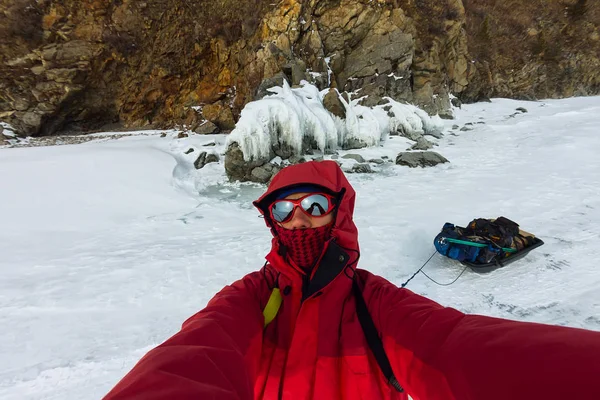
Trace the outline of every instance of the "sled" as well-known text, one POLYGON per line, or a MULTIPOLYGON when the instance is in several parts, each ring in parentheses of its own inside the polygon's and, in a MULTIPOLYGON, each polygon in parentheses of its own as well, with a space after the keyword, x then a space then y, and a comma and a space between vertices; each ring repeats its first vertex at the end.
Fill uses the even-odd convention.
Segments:
POLYGON ((524 257, 531 251, 543 245, 543 241, 535 236, 520 229, 518 224, 503 217, 495 219, 478 219, 471 221, 467 228, 456 226, 447 222, 434 240, 434 244, 438 252, 445 256, 458 261, 479 273, 487 273, 507 265, 524 257))
POLYGON ((535 236, 533 244, 519 251, 515 252, 504 258, 487 263, 480 264, 475 262, 463 261, 461 263, 469 267, 474 271, 480 273, 487 273, 499 268, 503 267, 526 256, 530 251, 543 245, 545 243, 540 239, 535 236))

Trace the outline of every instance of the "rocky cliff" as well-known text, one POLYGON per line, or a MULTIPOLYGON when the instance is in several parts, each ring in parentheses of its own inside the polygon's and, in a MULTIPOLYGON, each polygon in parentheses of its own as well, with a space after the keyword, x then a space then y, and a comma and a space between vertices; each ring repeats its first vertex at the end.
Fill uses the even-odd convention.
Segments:
POLYGON ((64 129, 92 130, 112 124, 124 127, 170 126, 179 125, 202 133, 232 129, 244 104, 265 95, 267 88, 286 80, 294 85, 305 79, 323 88, 333 87, 365 98, 365 105, 375 105, 384 96, 417 104, 431 113, 450 114, 449 92, 471 102, 489 96, 532 98, 592 94, 600 92, 600 4, 583 0, 520 1, 470 0, 323 0, 244 1, 234 0, 207 1, 189 0, 0 0, 3 17, 0 21, 0 120, 11 124, 22 135, 48 135, 64 129))
POLYGON ((591 0, 531 1, 507 0, 503 1, 483 0, 463 0, 466 12, 466 27, 473 70, 470 74, 468 87, 461 96, 464 101, 472 101, 487 97, 505 97, 531 100, 536 99, 591 95, 600 93, 600 2, 591 0))

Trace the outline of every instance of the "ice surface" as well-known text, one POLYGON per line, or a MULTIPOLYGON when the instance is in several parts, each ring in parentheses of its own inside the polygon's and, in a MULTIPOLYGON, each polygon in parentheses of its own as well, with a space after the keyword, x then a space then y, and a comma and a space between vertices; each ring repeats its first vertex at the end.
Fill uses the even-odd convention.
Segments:
MULTIPOLYGON (((262 266, 270 244, 270 234, 250 203, 264 191, 264 185, 227 183, 222 161, 197 170, 191 167, 199 151, 225 151, 225 135, 193 136, 182 139, 152 135, 52 147, 0 149, 0 400, 47 399, 99 399, 150 349, 177 331, 184 320, 203 307, 210 298, 225 285, 262 266), (202 146, 212 140, 218 145, 207 148, 202 146)), ((440 288, 419 274, 407 287, 444 304, 467 312, 600 330, 600 277, 597 259, 600 248, 600 142, 599 129, 600 97, 530 102, 495 99, 490 103, 463 105, 454 121, 445 121, 444 135, 435 149, 452 162, 430 169, 410 169, 388 163, 376 168, 377 174, 347 175, 357 192, 356 216, 362 255, 360 265, 400 285, 435 251, 431 242, 446 221, 464 225, 475 217, 507 216, 543 239, 546 244, 508 267, 483 276, 468 271, 452 286, 440 288), (450 130, 453 123, 461 126, 472 122, 473 131, 450 130), (517 107, 525 107, 529 112, 511 116, 517 107)), ((390 137, 383 146, 351 151, 367 158, 392 158, 411 144, 405 137, 390 137)), ((437 255, 424 270, 437 281, 450 282, 461 272, 461 265, 437 255)), ((271 99, 277 108, 283 99, 271 99)), ((308 112, 305 103, 296 108, 308 112)))

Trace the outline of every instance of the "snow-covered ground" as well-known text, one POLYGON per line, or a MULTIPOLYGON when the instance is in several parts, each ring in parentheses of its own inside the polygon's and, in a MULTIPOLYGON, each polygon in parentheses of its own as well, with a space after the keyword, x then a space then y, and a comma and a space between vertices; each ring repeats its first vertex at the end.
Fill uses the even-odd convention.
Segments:
MULTIPOLYGON (((226 136, 195 136, 177 140, 155 134, 130 136, 119 140, 102 139, 84 144, 47 147, 0 149, 0 399, 99 399, 150 349, 177 331, 184 319, 203 307, 221 287, 261 266, 269 245, 269 233, 250 203, 265 189, 260 184, 228 184, 222 163, 208 165, 197 173, 190 165, 200 150, 223 152, 226 136), (214 139, 216 147, 201 147, 214 139)), ((477 217, 507 216, 543 239, 546 244, 512 265, 484 276, 468 271, 453 285, 441 288, 419 274, 408 288, 466 312, 600 330, 600 271, 597 259, 600 247, 600 97, 530 102, 503 100, 464 106, 454 121, 446 121, 445 135, 435 148, 452 163, 422 170, 385 164, 374 174, 348 174, 358 194, 355 219, 359 229, 362 255, 360 265, 400 285, 434 252, 432 240, 446 221, 462 225, 477 217), (470 131, 451 130, 451 126, 469 124, 470 131), (529 113, 516 112, 516 107, 525 107, 529 113)), ((461 265, 436 255, 424 270, 439 282, 450 282, 462 271, 461 265)), ((392 159, 412 142, 395 136, 383 146, 355 151, 368 159, 387 156, 392 159)))

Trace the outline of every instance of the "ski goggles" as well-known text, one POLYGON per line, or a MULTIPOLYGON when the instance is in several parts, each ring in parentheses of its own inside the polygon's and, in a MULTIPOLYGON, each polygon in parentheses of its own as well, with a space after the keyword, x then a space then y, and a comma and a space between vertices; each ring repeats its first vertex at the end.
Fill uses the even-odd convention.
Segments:
POLYGON ((331 213, 335 207, 334 197, 328 194, 322 193, 312 193, 297 199, 288 199, 276 200, 269 206, 270 214, 275 221, 282 223, 289 221, 292 217, 296 208, 298 208, 307 215, 311 217, 322 217, 331 213))

